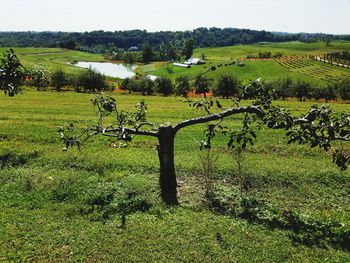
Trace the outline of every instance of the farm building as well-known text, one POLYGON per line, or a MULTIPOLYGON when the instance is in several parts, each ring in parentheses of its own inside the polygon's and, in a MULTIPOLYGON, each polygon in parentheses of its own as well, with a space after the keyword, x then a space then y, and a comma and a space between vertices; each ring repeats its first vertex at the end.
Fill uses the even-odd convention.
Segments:
POLYGON ((155 81, 158 77, 159 76, 152 75, 148 75, 145 77, 151 80, 151 81, 155 81))
POLYGON ((128 51, 135 52, 139 51, 139 48, 136 46, 131 46, 128 50, 128 51))
POLYGON ((181 67, 186 68, 191 68, 191 65, 187 64, 177 63, 173 63, 173 66, 181 67))
POLYGON ((188 65, 196 65, 205 64, 205 61, 201 59, 197 58, 191 58, 185 62, 184 63, 188 65))

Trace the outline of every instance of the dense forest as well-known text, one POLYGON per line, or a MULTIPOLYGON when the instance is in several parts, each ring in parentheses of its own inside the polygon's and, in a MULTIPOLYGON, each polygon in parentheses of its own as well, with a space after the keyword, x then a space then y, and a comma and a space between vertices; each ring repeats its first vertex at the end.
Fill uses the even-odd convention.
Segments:
POLYGON ((217 28, 198 28, 192 31, 180 31, 174 32, 170 31, 150 32, 143 30, 115 31, 115 32, 96 31, 80 33, 56 32, 0 32, 0 46, 25 47, 62 47, 70 49, 75 49, 92 52, 113 51, 121 48, 126 50, 132 47, 141 48, 143 44, 147 43, 151 45, 153 49, 160 50, 162 45, 170 45, 174 47, 181 47, 186 40, 193 39, 196 47, 206 47, 229 46, 239 44, 249 44, 261 42, 280 42, 298 40, 305 42, 311 42, 319 40, 350 40, 350 35, 339 35, 309 34, 301 33, 297 34, 277 33, 244 29, 227 28, 223 29, 217 28))

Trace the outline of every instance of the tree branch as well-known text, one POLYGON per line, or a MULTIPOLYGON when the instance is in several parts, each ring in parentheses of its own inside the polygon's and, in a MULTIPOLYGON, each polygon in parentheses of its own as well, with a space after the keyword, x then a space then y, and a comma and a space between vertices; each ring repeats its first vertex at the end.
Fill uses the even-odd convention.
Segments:
POLYGON ((158 128, 155 124, 148 122, 144 122, 140 124, 139 123, 136 127, 135 125, 135 130, 139 131, 138 130, 143 126, 147 126, 145 125, 150 126, 151 126, 154 131, 157 131, 158 129, 158 128))
POLYGON ((109 136, 111 136, 111 133, 116 132, 120 132, 137 135, 141 135, 150 136, 158 138, 158 133, 156 132, 142 130, 138 130, 129 128, 122 127, 124 128, 105 129, 102 130, 102 135, 109 136))
POLYGON ((210 115, 197 118, 191 119, 181 122, 174 126, 174 133, 178 132, 180 129, 197 124, 206 123, 212 121, 219 120, 232 115, 243 113, 250 113, 255 114, 259 117, 262 118, 265 116, 265 112, 258 107, 256 106, 247 106, 249 107, 244 107, 234 108, 224 111, 220 113, 212 114, 210 115))

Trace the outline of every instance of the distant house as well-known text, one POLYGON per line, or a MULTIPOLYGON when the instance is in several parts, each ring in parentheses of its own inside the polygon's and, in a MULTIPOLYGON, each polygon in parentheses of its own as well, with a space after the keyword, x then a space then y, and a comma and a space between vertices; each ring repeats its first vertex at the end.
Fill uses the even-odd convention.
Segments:
POLYGON ((187 64, 177 63, 173 63, 173 66, 187 68, 191 68, 191 65, 187 64))
POLYGON ((188 59, 188 60, 184 62, 184 64, 191 65, 196 65, 205 64, 205 61, 201 59, 197 58, 192 58, 188 59))
POLYGON ((132 52, 136 52, 140 50, 139 49, 137 46, 131 46, 128 50, 128 51, 132 52))
POLYGON ((148 75, 145 77, 151 80, 152 81, 156 81, 154 80, 158 79, 158 76, 152 75, 148 75))

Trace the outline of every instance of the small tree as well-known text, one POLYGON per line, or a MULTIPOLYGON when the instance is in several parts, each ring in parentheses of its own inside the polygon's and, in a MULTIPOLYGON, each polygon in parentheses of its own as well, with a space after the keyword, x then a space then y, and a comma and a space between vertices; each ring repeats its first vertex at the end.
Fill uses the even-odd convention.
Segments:
POLYGON ((1 59, 0 64, 0 90, 4 91, 5 95, 7 94, 11 97, 21 92, 21 87, 28 73, 12 49, 4 53, 1 59))
POLYGON ((170 79, 166 77, 160 77, 155 80, 155 89, 158 93, 162 93, 165 96, 171 95, 173 93, 173 89, 174 89, 173 85, 170 79))
POLYGON ((346 78, 348 79, 344 79, 338 82, 334 85, 334 89, 338 92, 341 99, 345 100, 349 100, 350 98, 350 78, 346 78))
POLYGON ((143 77, 140 81, 139 86, 139 90, 142 94, 143 95, 150 95, 154 93, 155 83, 150 79, 146 77, 143 77))
POLYGON ((206 97, 206 93, 209 92, 210 83, 210 79, 207 78, 203 76, 200 75, 195 78, 194 85, 195 93, 198 94, 203 94, 204 97, 206 97))
POLYGON ((92 69, 93 68, 89 68, 89 69, 81 71, 81 72, 78 77, 78 82, 79 86, 83 87, 83 91, 86 92, 91 92, 106 91, 110 90, 110 86, 108 84, 105 76, 97 71, 92 69))
MULTIPOLYGON (((287 131, 286 135, 289 137, 289 143, 296 142, 302 144, 307 144, 311 147, 319 147, 328 151, 334 141, 350 141, 350 115, 345 113, 338 114, 327 106, 318 107, 314 106, 305 114, 298 118, 293 117, 287 109, 272 105, 273 92, 270 85, 257 81, 242 89, 242 94, 237 102, 246 98, 245 91, 249 91, 249 97, 254 99, 250 106, 235 106, 219 112, 211 113, 210 108, 215 104, 211 101, 206 100, 193 103, 196 108, 204 108, 209 115, 185 120, 173 125, 169 122, 159 125, 151 123, 146 120, 147 107, 143 100, 136 105, 137 111, 133 113, 118 110, 116 102, 112 97, 97 96, 92 102, 98 111, 98 118, 97 125, 84 129, 82 134, 78 134, 73 125, 60 130, 61 136, 67 148, 75 145, 79 146, 82 140, 99 134, 125 141, 131 141, 134 135, 150 136, 158 139, 158 153, 160 165, 160 175, 159 180, 162 198, 166 204, 177 204, 177 184, 174 159, 174 143, 176 134, 181 130, 189 126, 223 120, 233 115, 242 114, 251 115, 250 121, 243 124, 247 126, 239 132, 231 131, 228 146, 238 143, 244 147, 251 142, 256 136, 248 126, 257 121, 271 129, 283 129, 287 131), (116 121, 110 125, 104 123, 107 116, 115 114, 116 121)), ((340 150, 336 150, 333 155, 333 161, 342 169, 346 169, 350 162, 350 156, 346 155, 340 150)))
POLYGON ((152 48, 150 45, 150 44, 147 43, 142 46, 142 59, 143 63, 148 64, 153 59, 154 55, 152 48))
POLYGON ((46 90, 50 83, 49 77, 49 73, 46 71, 42 69, 34 69, 30 70, 30 73, 32 80, 33 85, 37 88, 37 92, 38 91, 46 90))
POLYGON ((228 99, 230 97, 234 96, 238 96, 240 89, 240 83, 237 77, 228 75, 224 75, 220 77, 217 84, 217 88, 214 90, 214 94, 218 96, 222 96, 223 100, 224 98, 228 99))
POLYGON ((275 83, 276 97, 280 98, 283 100, 284 100, 289 97, 292 96, 293 88, 294 83, 290 77, 285 77, 287 78, 277 80, 275 83))
POLYGON ((304 101, 311 98, 311 91, 312 89, 311 84, 303 81, 299 81, 293 85, 293 95, 299 99, 299 101, 304 101))
POLYGON ((185 57, 185 59, 188 59, 192 57, 190 56, 192 56, 195 45, 195 43, 193 39, 189 39, 185 41, 183 51, 182 49, 182 53, 185 57))
POLYGON ((175 82, 176 82, 175 90, 176 94, 176 95, 185 97, 186 98, 191 90, 190 84, 189 82, 189 78, 185 76, 181 76, 177 78, 175 82))
POLYGON ((51 78, 51 85, 55 88, 53 89, 57 90, 59 93, 63 87, 67 84, 67 75, 61 70, 63 69, 59 69, 52 73, 51 78))

